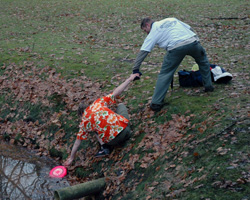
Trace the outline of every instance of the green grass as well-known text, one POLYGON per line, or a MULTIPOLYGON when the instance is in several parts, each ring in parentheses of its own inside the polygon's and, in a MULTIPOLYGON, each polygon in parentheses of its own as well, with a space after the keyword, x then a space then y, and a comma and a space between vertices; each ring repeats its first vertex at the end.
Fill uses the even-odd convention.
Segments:
MULTIPOLYGON (((119 84, 131 73, 135 57, 146 35, 139 28, 141 18, 150 16, 157 21, 168 16, 175 17, 191 25, 197 33, 206 51, 211 63, 220 65, 233 74, 233 81, 226 85, 215 85, 215 92, 207 94, 203 93, 201 88, 179 88, 177 72, 174 81, 174 90, 168 93, 165 100, 168 104, 163 111, 147 118, 143 114, 147 115, 146 110, 150 101, 165 52, 156 47, 145 60, 141 68, 143 75, 141 80, 134 82, 128 91, 124 93, 124 100, 130 110, 133 133, 140 132, 120 150, 114 152, 122 157, 119 161, 114 158, 105 160, 87 160, 92 164, 90 169, 79 167, 71 173, 80 178, 104 176, 104 174, 113 175, 123 167, 124 163, 129 162, 131 155, 140 154, 140 159, 134 163, 134 168, 126 174, 126 178, 118 188, 112 199, 118 199, 121 195, 123 199, 145 199, 150 196, 154 199, 249 199, 249 182, 243 182, 250 176, 246 169, 249 169, 249 127, 249 110, 248 100, 249 70, 249 1, 239 0, 220 1, 216 0, 193 0, 187 1, 177 0, 139 1, 129 0, 123 1, 105 0, 89 1, 48 0, 42 1, 34 0, 21 1, 0 0, 2 8, 0 12, 1 19, 0 46, 0 74, 3 79, 8 71, 6 67, 14 63, 29 77, 33 76, 32 72, 28 70, 32 65, 42 69, 48 66, 54 68, 56 72, 62 74, 62 78, 70 80, 74 78, 79 79, 83 74, 95 82, 101 83, 103 93, 108 93, 119 84), (139 144, 147 134, 146 128, 155 128, 157 134, 160 126, 172 120, 172 114, 193 116, 182 140, 169 145, 173 151, 167 151, 165 155, 159 157, 145 169, 140 167, 140 160, 148 153, 155 153, 153 149, 138 148, 139 144), (220 156, 220 147, 227 152, 220 156), (167 180, 171 183, 171 188, 166 188, 167 180), (151 192, 149 187, 155 187, 151 192), (151 185, 155 181, 159 184, 151 185), (198 180, 204 175, 204 179, 198 180), (138 117, 139 112, 142 116, 138 117)), ((65 134, 58 145, 48 147, 51 156, 64 160, 69 153, 68 146, 73 144, 78 127, 78 120, 75 112, 69 112, 66 108, 66 103, 58 93, 43 98, 51 102, 51 106, 45 106, 41 103, 34 104, 31 102, 13 101, 14 97, 11 90, 3 90, 0 96, 0 123, 4 124, 10 122, 14 124, 11 130, 19 128, 15 123, 24 119, 28 122, 38 122, 42 125, 48 124, 42 135, 51 142, 55 142, 53 137, 61 128, 65 134), (64 113, 57 119, 61 122, 61 127, 48 121, 54 113, 64 113)), ((89 141, 82 144, 80 149, 89 159, 92 155, 90 149, 95 149, 97 144, 89 141)), ((13 135, 5 130, 1 135, 8 141, 14 138, 16 143, 24 143, 25 139, 22 134, 13 135)), ((193 59, 186 57, 178 69, 191 69, 194 63, 193 59)), ((37 149, 44 145, 42 140, 38 139, 37 149)), ((40 78, 46 80, 47 74, 43 73, 40 78)), ((76 163, 81 159, 76 159, 76 163)))

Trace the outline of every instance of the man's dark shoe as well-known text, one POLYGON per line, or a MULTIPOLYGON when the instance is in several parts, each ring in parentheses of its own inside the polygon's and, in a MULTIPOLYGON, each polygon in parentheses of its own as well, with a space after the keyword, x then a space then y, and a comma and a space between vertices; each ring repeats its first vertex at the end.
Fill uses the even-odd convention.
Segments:
POLYGON ((98 152, 95 156, 97 158, 98 158, 110 155, 111 151, 107 146, 102 145, 99 151, 98 152))
POLYGON ((157 112, 161 110, 164 105, 164 104, 159 105, 161 104, 151 104, 150 107, 150 109, 157 112))
POLYGON ((212 86, 208 87, 205 87, 205 90, 203 91, 208 92, 213 92, 214 91, 214 87, 212 86))

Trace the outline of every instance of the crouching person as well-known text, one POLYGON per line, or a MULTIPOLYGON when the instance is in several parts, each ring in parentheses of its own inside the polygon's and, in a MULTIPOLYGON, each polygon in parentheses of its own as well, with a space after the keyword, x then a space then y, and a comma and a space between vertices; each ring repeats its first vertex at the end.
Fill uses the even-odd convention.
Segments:
POLYGON ((64 166, 68 166, 72 164, 79 146, 82 140, 86 140, 88 133, 94 132, 101 146, 95 157, 100 157, 108 155, 111 153, 112 146, 115 146, 121 144, 131 137, 131 133, 129 123, 129 117, 127 109, 124 104, 119 104, 115 112, 108 108, 109 105, 116 103, 115 98, 121 94, 126 88, 132 80, 133 81, 136 77, 139 77, 139 74, 131 74, 129 78, 127 79, 110 94, 106 96, 100 98, 93 102, 90 106, 86 106, 82 103, 80 104, 78 112, 82 120, 79 126, 80 129, 78 133, 70 155, 66 161, 65 160, 64 166))

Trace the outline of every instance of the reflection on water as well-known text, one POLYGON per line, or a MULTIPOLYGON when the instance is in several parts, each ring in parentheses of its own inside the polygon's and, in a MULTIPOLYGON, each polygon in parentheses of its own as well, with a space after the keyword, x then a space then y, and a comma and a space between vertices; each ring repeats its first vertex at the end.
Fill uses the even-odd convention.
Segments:
POLYGON ((21 200, 25 199, 38 200, 43 199, 48 200, 53 199, 53 194, 56 189, 63 187, 70 186, 65 179, 53 179, 49 177, 49 172, 52 167, 47 160, 42 159, 37 157, 22 149, 1 143, 0 146, 0 200, 21 200))

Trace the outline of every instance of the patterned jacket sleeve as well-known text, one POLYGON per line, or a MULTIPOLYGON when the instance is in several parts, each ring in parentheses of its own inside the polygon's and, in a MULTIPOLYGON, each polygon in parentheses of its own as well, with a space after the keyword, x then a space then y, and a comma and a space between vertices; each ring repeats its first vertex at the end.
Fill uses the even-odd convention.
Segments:
POLYGON ((104 106, 112 105, 112 104, 116 103, 115 98, 113 94, 114 93, 112 93, 108 95, 100 98, 100 103, 104 106))

